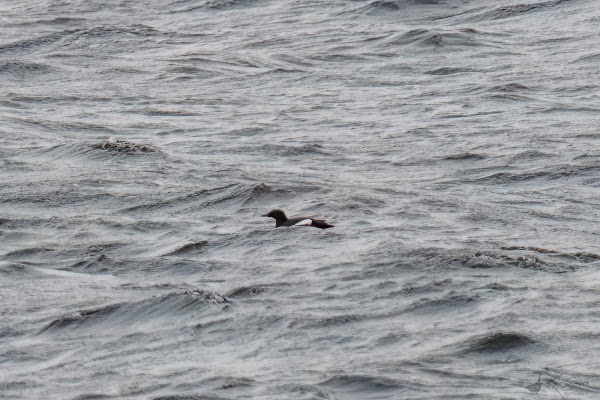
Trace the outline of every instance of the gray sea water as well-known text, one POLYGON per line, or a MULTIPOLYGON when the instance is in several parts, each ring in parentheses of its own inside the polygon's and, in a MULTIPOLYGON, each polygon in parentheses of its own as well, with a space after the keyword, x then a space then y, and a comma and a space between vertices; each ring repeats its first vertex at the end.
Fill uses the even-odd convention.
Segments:
POLYGON ((0 0, 0 399, 600 399, 600 238, 598 228, 600 195, 600 8, 597 0, 374 0, 168 0, 164 1, 0 0), (335 228, 274 228, 274 220, 260 217, 273 208, 328 220, 335 228))

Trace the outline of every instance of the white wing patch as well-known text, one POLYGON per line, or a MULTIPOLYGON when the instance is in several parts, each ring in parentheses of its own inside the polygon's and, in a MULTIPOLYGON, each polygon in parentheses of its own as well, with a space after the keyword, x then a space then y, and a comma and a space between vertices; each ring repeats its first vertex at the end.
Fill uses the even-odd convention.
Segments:
POLYGON ((299 222, 294 225, 296 226, 308 226, 312 225, 312 219, 304 219, 306 220, 299 221, 299 222))

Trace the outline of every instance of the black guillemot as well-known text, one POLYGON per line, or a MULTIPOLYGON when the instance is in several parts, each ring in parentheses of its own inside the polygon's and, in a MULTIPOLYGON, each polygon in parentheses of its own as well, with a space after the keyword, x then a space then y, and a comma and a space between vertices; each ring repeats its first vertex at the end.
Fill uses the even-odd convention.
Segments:
POLYGON ((329 228, 334 226, 324 221, 306 217, 296 217, 288 219, 283 211, 278 209, 276 209, 271 211, 267 214, 263 215, 265 217, 270 217, 276 219, 276 227, 285 226, 285 227, 296 226, 310 226, 319 228, 324 229, 329 228))

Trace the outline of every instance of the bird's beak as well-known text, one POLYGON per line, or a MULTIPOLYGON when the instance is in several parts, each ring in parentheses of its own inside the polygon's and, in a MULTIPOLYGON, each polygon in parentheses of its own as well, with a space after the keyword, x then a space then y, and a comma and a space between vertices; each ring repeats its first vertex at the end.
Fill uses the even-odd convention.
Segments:
POLYGON ((269 215, 268 214, 264 214, 264 215, 261 216, 263 217, 269 217, 269 215))

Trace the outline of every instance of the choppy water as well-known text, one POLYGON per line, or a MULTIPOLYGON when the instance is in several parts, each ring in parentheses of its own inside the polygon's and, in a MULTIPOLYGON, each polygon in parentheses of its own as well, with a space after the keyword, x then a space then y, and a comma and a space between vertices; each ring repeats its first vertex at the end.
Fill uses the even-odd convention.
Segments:
POLYGON ((349 1, 251 0, 39 1, 0 1, 0 395, 7 399, 483 399, 549 398, 600 399, 600 240, 597 221, 600 202, 600 8, 595 0, 503 1, 479 0, 349 1), (259 217, 273 208, 327 219, 335 229, 275 228, 273 220, 259 217))

